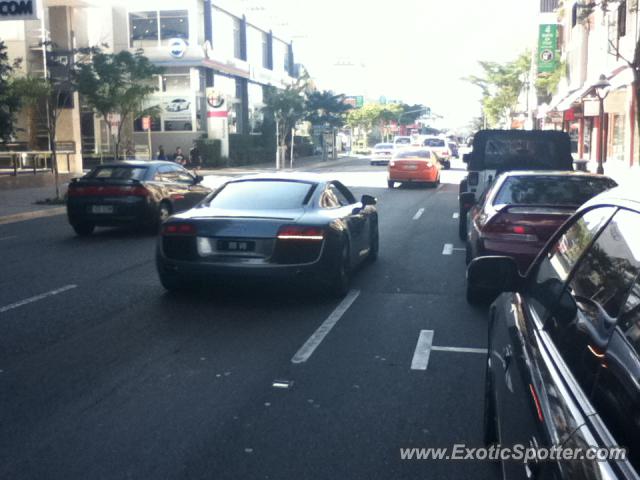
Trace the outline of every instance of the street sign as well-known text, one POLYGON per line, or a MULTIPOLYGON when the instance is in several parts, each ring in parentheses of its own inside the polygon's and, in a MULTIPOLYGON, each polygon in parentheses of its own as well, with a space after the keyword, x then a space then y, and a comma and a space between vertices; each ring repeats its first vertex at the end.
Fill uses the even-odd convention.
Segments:
POLYGON ((363 96, 356 96, 356 107, 359 108, 363 106, 364 104, 364 100, 363 96))
POLYGON ((144 116, 146 117, 142 117, 142 129, 147 131, 151 129, 151 117, 149 116, 144 116))
POLYGON ((543 24, 539 26, 539 30, 537 68, 538 73, 550 73, 554 72, 558 64, 558 24, 543 24))

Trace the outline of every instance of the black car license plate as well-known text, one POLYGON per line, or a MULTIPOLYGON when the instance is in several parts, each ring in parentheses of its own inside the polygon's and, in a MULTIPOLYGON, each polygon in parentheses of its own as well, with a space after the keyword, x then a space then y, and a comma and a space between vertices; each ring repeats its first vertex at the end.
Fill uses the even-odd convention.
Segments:
POLYGON ((234 252, 253 252, 255 249, 255 241, 247 241, 225 240, 218 240, 217 245, 217 251, 234 252))

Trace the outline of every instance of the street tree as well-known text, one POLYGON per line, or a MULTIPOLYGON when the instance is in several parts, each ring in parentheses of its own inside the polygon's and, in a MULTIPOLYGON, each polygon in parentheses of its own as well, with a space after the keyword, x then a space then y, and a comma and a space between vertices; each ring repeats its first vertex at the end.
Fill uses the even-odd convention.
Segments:
POLYGON ((346 114, 353 108, 345 102, 345 94, 336 94, 329 90, 311 92, 307 96, 306 108, 308 112, 305 119, 313 124, 328 127, 340 127, 344 125, 346 120, 346 114))
POLYGON ((63 111, 69 108, 73 101, 74 89, 72 78, 72 63, 73 53, 57 51, 55 55, 48 51, 56 46, 48 42, 44 46, 46 53, 46 73, 42 76, 36 76, 28 75, 16 78, 13 83, 14 92, 20 99, 21 104, 29 110, 32 124, 35 124, 35 118, 41 118, 46 119, 43 123, 48 139, 55 185, 55 199, 60 200, 59 172, 57 154, 57 145, 56 141, 58 122, 63 111))
POLYGON ((299 81, 284 88, 280 89, 270 86, 265 89, 264 104, 263 110, 266 117, 275 119, 277 146, 277 151, 276 155, 278 168, 284 164, 286 149, 286 142, 291 131, 299 121, 303 119, 307 114, 305 98, 305 91, 307 86, 305 81, 299 79, 299 81))
POLYGON ((7 49, 4 42, 0 40, 0 141, 8 141, 14 133, 15 129, 15 116, 19 108, 20 100, 12 85, 12 81, 16 65, 11 63, 8 58, 7 49))
POLYGON ((397 104, 387 104, 371 103, 359 108, 349 111, 347 117, 347 123, 351 126, 362 130, 366 132, 371 132, 375 126, 380 130, 380 139, 383 139, 384 126, 393 121, 397 121, 402 111, 402 107, 397 104))
POLYGON ((489 126, 494 127, 502 123, 508 123, 512 111, 517 106, 517 102, 525 82, 524 76, 530 71, 531 61, 531 56, 529 52, 525 52, 516 59, 505 64, 488 61, 480 61, 479 64, 483 71, 483 76, 470 76, 463 79, 479 87, 482 93, 482 107, 489 126))
POLYGON ((158 106, 148 106, 149 97, 158 89, 152 82, 154 76, 162 73, 163 69, 154 65, 139 51, 132 53, 128 51, 122 51, 118 53, 105 53, 98 49, 94 49, 90 55, 88 61, 77 64, 75 71, 75 81, 78 90, 87 104, 95 110, 104 120, 107 126, 109 134, 114 140, 114 155, 117 160, 120 156, 120 147, 122 140, 123 126, 129 121, 144 115, 154 115, 158 113, 158 106), (117 118, 117 123, 114 130, 113 122, 117 118))

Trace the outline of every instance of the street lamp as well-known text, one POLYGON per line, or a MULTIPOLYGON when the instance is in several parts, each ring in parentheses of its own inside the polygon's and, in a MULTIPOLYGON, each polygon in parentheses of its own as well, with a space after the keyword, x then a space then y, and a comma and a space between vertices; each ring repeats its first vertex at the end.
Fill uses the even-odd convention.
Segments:
POLYGON ((599 174, 604 174, 603 161, 604 143, 605 145, 606 139, 604 124, 604 102, 609 90, 610 84, 605 75, 601 74, 597 83, 592 86, 599 100, 599 140, 597 163, 598 161, 597 172, 599 174))

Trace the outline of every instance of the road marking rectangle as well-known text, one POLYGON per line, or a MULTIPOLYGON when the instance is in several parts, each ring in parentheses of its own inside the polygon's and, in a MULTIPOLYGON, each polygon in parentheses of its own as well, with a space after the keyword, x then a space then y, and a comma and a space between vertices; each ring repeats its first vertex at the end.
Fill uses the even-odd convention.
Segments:
POLYGON ((342 301, 322 324, 318 328, 298 351, 292 358, 291 362, 296 364, 306 362, 320 344, 357 298, 360 294, 360 290, 351 290, 342 301))
POLYGON ((464 353, 488 354, 488 349, 477 348, 457 347, 436 346, 432 346, 431 349, 433 351, 453 352, 464 353))
POLYGON ((413 220, 418 220, 423 214, 425 209, 424 208, 420 208, 413 217, 413 220))
POLYGON ((455 219, 459 219, 459 212, 454 212, 452 218, 455 219))
POLYGON ((411 370, 426 370, 428 365, 430 353, 433 341, 434 331, 432 330, 421 330, 416 346, 411 365, 411 370))
POLYGON ((446 244, 445 244, 443 248, 442 255, 452 255, 453 251, 453 244, 448 243, 446 244))
POLYGON ((2 307, 0 307, 0 314, 10 310, 32 303, 43 299, 48 297, 57 295, 77 287, 74 283, 70 285, 67 285, 60 288, 31 297, 25 299, 2 307))

